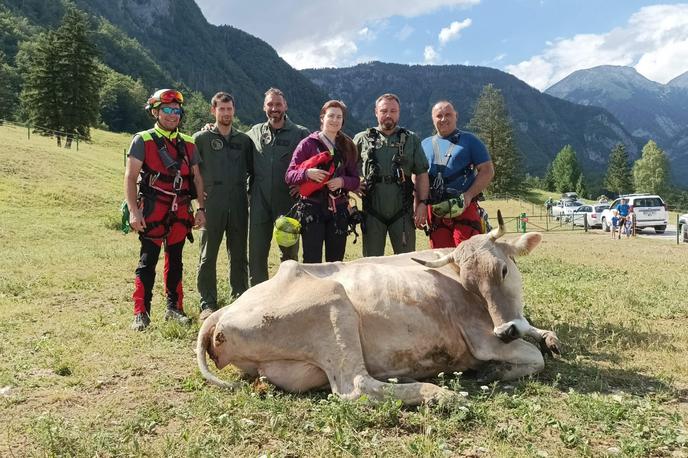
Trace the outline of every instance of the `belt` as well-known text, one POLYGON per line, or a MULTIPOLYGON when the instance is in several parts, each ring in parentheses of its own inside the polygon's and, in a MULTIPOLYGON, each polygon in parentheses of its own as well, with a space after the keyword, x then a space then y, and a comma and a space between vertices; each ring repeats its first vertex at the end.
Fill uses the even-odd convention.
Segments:
POLYGON ((380 183, 391 184, 396 183, 396 181, 395 177, 387 175, 388 176, 374 176, 373 178, 373 182, 376 183, 380 183))

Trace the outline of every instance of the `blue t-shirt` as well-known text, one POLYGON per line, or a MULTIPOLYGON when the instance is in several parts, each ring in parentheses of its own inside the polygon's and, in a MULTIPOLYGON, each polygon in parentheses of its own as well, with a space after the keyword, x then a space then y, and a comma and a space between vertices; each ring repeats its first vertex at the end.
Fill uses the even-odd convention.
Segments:
POLYGON ((630 209, 629 205, 627 204, 620 204, 617 208, 618 212, 620 216, 625 217, 629 215, 630 209))
POLYGON ((485 145, 474 135, 468 132, 457 131, 446 137, 437 137, 447 140, 455 145, 447 163, 446 151, 442 151, 440 163, 435 163, 432 136, 424 139, 421 144, 430 165, 429 169, 430 183, 441 169, 445 182, 446 187, 453 188, 462 193, 469 189, 475 178, 475 172, 474 167, 491 160, 485 145), (444 170, 445 161, 447 165, 444 170))

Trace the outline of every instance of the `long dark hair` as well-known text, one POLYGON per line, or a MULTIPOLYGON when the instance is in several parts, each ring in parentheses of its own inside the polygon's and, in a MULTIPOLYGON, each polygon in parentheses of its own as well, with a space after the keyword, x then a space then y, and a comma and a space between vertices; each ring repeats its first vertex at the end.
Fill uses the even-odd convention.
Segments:
POLYGON ((338 108, 342 110, 343 118, 342 128, 337 133, 335 140, 335 147, 341 154, 345 164, 356 163, 358 159, 358 153, 355 145, 350 137, 343 132, 343 127, 346 120, 347 108, 343 101, 334 99, 326 102, 321 109, 320 114, 321 123, 327 109, 332 108, 338 108))

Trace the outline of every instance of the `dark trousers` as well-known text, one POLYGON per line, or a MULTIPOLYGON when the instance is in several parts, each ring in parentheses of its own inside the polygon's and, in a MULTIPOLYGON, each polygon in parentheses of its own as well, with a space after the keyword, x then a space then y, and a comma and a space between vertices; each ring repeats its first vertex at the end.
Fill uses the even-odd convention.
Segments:
MULTIPOLYGON (((153 287, 156 275, 156 268, 162 246, 159 241, 148 239, 141 237, 141 246, 138 266, 136 270, 135 289, 133 296, 134 302, 134 313, 150 313, 153 287)), ((165 245, 165 264, 164 271, 165 293, 167 297, 167 308, 183 310, 182 274, 183 270, 182 255, 185 239, 173 245, 165 245)))
POLYGON ((322 263, 323 244, 325 247, 325 258, 326 262, 342 261, 345 253, 347 234, 347 212, 346 207, 338 208, 336 214, 318 205, 314 205, 310 208, 313 212, 314 220, 302 226, 302 236, 303 258, 303 263, 322 263))

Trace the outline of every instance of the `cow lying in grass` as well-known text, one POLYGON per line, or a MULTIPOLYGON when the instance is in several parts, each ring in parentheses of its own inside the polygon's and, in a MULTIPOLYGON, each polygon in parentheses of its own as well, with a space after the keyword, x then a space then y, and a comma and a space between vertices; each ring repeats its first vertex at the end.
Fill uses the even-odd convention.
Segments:
POLYGON ((553 332, 534 328, 523 316, 522 279, 513 257, 530 253, 541 241, 540 233, 527 233, 512 241, 499 240, 505 231, 502 216, 498 213, 499 227, 487 234, 475 236, 454 249, 431 250, 386 257, 365 258, 346 263, 302 264, 291 261, 283 263, 275 277, 248 290, 235 303, 212 314, 202 325, 197 340, 197 359, 201 373, 211 383, 227 387, 235 385, 221 380, 208 370, 206 352, 220 369, 231 363, 248 376, 263 376, 276 386, 291 392, 303 392, 329 385, 333 393, 348 400, 365 395, 378 400, 390 393, 407 404, 412 405, 448 396, 451 392, 434 384, 417 382, 443 372, 475 370, 483 380, 511 380, 539 372, 545 367, 541 350, 521 337, 529 336, 537 341, 544 352, 559 353, 559 341, 553 332), (410 383, 386 383, 391 377, 414 380, 410 383))

